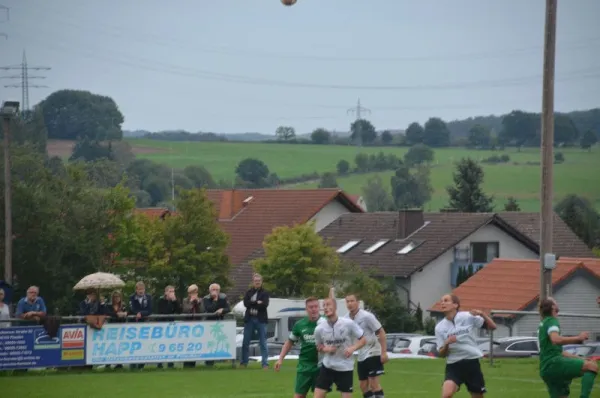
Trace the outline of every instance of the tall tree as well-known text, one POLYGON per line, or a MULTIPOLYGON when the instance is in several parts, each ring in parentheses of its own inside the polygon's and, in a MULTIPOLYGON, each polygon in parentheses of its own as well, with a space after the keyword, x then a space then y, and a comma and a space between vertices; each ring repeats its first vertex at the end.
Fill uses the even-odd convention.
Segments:
POLYGON ((48 133, 48 138, 73 140, 79 137, 87 137, 92 140, 102 141, 109 140, 120 140, 122 136, 121 126, 125 119, 113 99, 109 97, 95 94, 88 91, 74 90, 60 90, 51 94, 37 105, 43 113, 48 133))
POLYGON ((396 208, 420 208, 431 199, 431 195, 432 191, 429 179, 428 168, 424 167, 416 172, 412 172, 407 166, 403 165, 396 170, 395 175, 391 177, 391 185, 392 195, 396 208))
POLYGON ((416 122, 412 122, 407 128, 405 132, 406 144, 411 145, 419 144, 424 142, 424 130, 422 126, 416 122))
POLYGON ((587 130, 583 135, 581 139, 580 144, 583 149, 588 149, 586 150, 591 151, 592 146, 593 146, 598 142, 598 138, 596 134, 591 130, 587 130))
POLYGON ((596 246, 600 246, 600 215, 588 200, 582 197, 575 195, 568 195, 561 200, 555 207, 555 211, 577 236, 591 248, 596 246))
POLYGON ((368 120, 364 119, 359 119, 352 123, 350 128, 351 134, 351 138, 353 142, 357 142, 361 145, 368 145, 373 143, 377 138, 377 133, 375 127, 368 120))
POLYGON ((278 140, 284 141, 288 141, 293 139, 296 137, 295 130, 293 127, 289 126, 279 126, 276 130, 275 134, 278 140))
POLYGON ((206 189, 216 188, 216 184, 213 178, 210 173, 205 167, 196 165, 191 165, 184 168, 183 173, 186 177, 192 181, 195 188, 208 188, 206 189))
POLYGON ((470 128, 468 138, 468 143, 469 147, 474 148, 489 148, 492 142, 491 131, 487 127, 477 124, 470 128))
POLYGON ((274 295, 282 297, 304 297, 312 295, 324 297, 327 293, 333 277, 338 270, 339 260, 334 249, 327 245, 315 231, 313 222, 291 226, 276 227, 272 233, 265 237, 263 244, 265 257, 252 261, 253 268, 262 275, 267 289, 274 295))
POLYGON ((556 113, 554 117, 554 141, 555 145, 571 146, 577 143, 580 137, 580 133, 576 125, 568 115, 560 113, 556 113))
POLYGON ((408 167, 412 167, 417 165, 426 164, 433 162, 434 158, 434 151, 429 147, 423 144, 417 144, 412 146, 404 156, 404 162, 408 167))
POLYGON ((248 158, 241 161, 236 168, 236 173, 239 178, 250 185, 250 187, 259 188, 267 186, 268 184, 267 180, 269 176, 269 169, 265 163, 260 160, 252 158, 248 158))
POLYGON ((430 147, 446 147, 450 145, 450 132, 447 127, 445 123, 442 119, 433 117, 429 119, 424 126, 424 132, 423 143, 430 147))
POLYGON ((389 145, 393 141, 393 137, 392 133, 388 130, 384 130, 381 134, 381 140, 384 145, 389 145))
POLYGON ((525 112, 518 110, 514 110, 502 118, 502 130, 500 136, 500 141, 506 144, 513 144, 518 147, 527 146, 534 146, 539 145, 540 121, 539 114, 525 112))
POLYGON ((318 128, 311 133, 311 141, 315 144, 328 144, 331 140, 331 133, 325 129, 323 128, 318 128))
POLYGON ((392 210, 394 206, 391 195, 385 188, 380 176, 377 175, 368 179, 366 185, 362 187, 362 192, 368 211, 372 212, 392 210))
POLYGON ((454 186, 450 186, 446 188, 449 195, 449 207, 462 212, 489 212, 493 211, 493 196, 486 196, 481 186, 484 180, 484 173, 482 168, 472 159, 466 158, 456 164, 456 169, 453 175, 454 186))

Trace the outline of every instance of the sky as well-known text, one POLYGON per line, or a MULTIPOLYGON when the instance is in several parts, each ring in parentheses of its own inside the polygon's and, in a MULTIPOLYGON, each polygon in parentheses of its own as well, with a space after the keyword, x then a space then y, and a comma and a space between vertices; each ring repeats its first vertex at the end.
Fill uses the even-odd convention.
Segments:
MULTIPOLYGON (((177 129, 222 133, 259 132, 272 135, 279 125, 293 126, 300 135, 319 127, 345 132, 357 114, 347 111, 359 102, 371 112, 361 114, 379 129, 405 129, 412 121, 425 122, 430 116, 451 120, 472 116, 507 113, 514 109, 541 111, 545 0, 419 0, 300 0, 292 7, 283 6, 279 0, 45 0, 0 0, 0 4, 10 9, 9 21, 0 9, 0 30, 7 38, 0 37, 0 66, 19 65, 25 50, 29 66, 46 66, 52 69, 28 72, 46 79, 30 79, 30 83, 49 87, 29 89, 31 106, 60 89, 86 90, 114 98, 125 118, 124 129, 157 131, 177 129)), ((559 0, 557 34, 555 110, 562 111, 600 107, 600 25, 596 22, 600 11, 599 0, 559 0)), ((21 99, 21 89, 1 86, 20 82, 16 79, 1 79, 0 100, 21 99)), ((18 71, 0 71, 0 76, 19 75, 18 71)))

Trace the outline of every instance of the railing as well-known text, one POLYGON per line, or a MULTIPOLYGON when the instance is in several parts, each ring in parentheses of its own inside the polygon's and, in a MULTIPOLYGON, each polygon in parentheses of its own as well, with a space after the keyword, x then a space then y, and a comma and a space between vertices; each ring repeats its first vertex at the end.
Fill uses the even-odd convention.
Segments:
MULTIPOLYGON (((532 315, 539 316, 539 312, 535 311, 520 311, 498 310, 491 310, 490 313, 492 317, 496 315, 532 315)), ((573 318, 596 319, 600 319, 600 314, 587 314, 565 313, 560 312, 559 317, 564 318, 573 318)), ((490 336, 489 361, 491 367, 494 363, 494 331, 490 330, 490 336)))

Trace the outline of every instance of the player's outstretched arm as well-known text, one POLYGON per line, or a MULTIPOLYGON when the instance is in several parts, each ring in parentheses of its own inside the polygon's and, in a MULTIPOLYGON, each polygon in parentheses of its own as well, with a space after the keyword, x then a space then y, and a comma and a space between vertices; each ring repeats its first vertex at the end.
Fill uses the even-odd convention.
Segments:
POLYGON ((589 338, 589 332, 583 332, 577 336, 569 337, 560 336, 559 331, 550 331, 549 335, 551 342, 556 345, 581 344, 589 338))

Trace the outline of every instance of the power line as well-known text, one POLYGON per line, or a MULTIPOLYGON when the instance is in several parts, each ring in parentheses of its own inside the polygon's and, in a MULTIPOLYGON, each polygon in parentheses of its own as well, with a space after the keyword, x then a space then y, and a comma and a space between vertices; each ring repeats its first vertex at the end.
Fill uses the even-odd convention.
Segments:
POLYGON ((30 66, 28 65, 25 51, 23 51, 22 62, 18 65, 6 66, 0 67, 0 70, 20 70, 20 75, 4 76, 1 78, 15 79, 19 79, 22 81, 16 84, 6 85, 3 87, 12 88, 21 88, 22 92, 22 100, 21 104, 22 108, 22 114, 26 115, 30 109, 29 104, 29 88, 48 88, 44 85, 29 84, 29 79, 45 79, 45 76, 30 75, 28 71, 33 70, 39 71, 42 70, 50 70, 50 67, 40 66, 30 66))
MULTIPOLYGON (((457 90, 514 86, 522 86, 528 84, 537 84, 541 81, 542 75, 538 74, 513 78, 439 84, 407 85, 361 85, 323 84, 287 81, 221 73, 205 70, 178 66, 153 60, 141 59, 137 63, 99 54, 99 51, 93 51, 87 46, 85 51, 79 51, 84 57, 104 60, 114 64, 120 64, 138 69, 200 79, 252 85, 279 87, 287 87, 311 89, 382 91, 414 91, 457 90)), ((568 81, 576 79, 592 79, 600 77, 600 65, 574 71, 561 77, 558 81, 568 81)), ((59 46, 54 42, 48 42, 44 44, 44 49, 53 48, 69 53, 77 53, 74 45, 59 46)), ((124 57, 133 58, 130 54, 120 54, 124 57)), ((37 40, 40 38, 31 36, 30 40, 37 40)), ((103 49, 103 52, 120 53, 103 49)))
MULTIPOLYGON (((163 34, 141 33, 137 30, 129 29, 102 21, 95 20, 89 24, 81 25, 64 18, 64 13, 58 14, 55 9, 40 7, 38 11, 43 13, 45 19, 50 14, 54 14, 61 18, 59 26, 69 26, 87 32, 94 28, 104 36, 112 36, 121 40, 132 40, 141 43, 167 47, 171 49, 174 45, 184 49, 192 49, 199 52, 241 57, 285 59, 296 61, 300 60, 330 62, 403 62, 412 61, 459 60, 493 59, 523 55, 540 55, 536 53, 544 47, 540 45, 494 51, 478 52, 470 52, 455 54, 445 54, 393 57, 348 57, 302 54, 287 54, 271 52, 258 49, 234 49, 225 47, 189 45, 178 38, 168 36, 163 34), (105 29, 93 26, 95 24, 105 25, 105 29), (132 37, 137 35, 137 39, 132 37)), ((560 50, 577 50, 600 44, 600 37, 590 37, 569 42, 560 50)))

